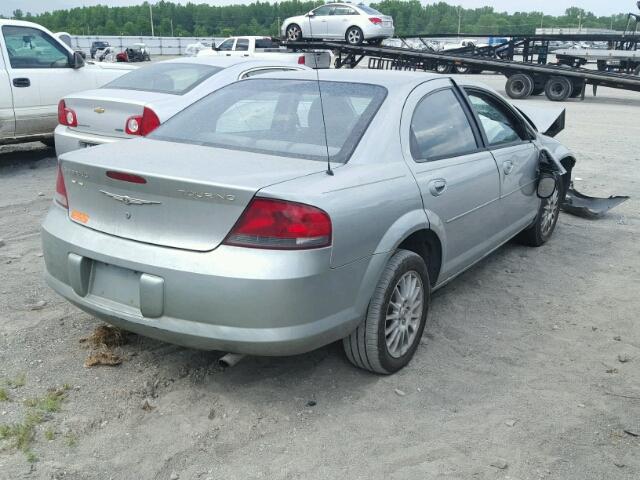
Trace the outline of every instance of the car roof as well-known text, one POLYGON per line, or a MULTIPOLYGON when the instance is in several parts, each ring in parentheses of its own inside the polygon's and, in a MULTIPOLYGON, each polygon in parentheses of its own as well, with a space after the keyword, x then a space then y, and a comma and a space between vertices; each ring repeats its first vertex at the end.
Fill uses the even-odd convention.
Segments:
POLYGON ((277 67, 282 66, 299 68, 305 66, 274 60, 248 60, 244 57, 226 57, 211 55, 213 56, 187 57, 183 57, 157 62, 155 64, 166 63, 176 63, 197 64, 214 66, 224 68, 228 68, 233 66, 242 64, 248 68, 267 66, 272 66, 277 67))

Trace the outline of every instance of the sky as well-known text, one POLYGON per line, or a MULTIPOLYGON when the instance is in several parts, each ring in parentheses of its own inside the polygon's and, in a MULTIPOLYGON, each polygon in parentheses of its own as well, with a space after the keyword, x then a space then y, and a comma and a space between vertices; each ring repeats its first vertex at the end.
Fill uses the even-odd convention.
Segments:
MULTIPOLYGON (((443 0, 450 4, 459 5, 468 8, 475 8, 485 6, 492 6, 498 11, 506 11, 511 12, 519 10, 534 11, 542 11, 550 15, 562 15, 566 9, 572 6, 578 6, 599 16, 604 16, 616 13, 625 13, 637 10, 636 0, 528 0, 523 1, 513 0, 443 0)), ((144 0, 0 0, 0 13, 9 17, 14 10, 19 8, 24 12, 39 13, 46 11, 99 4, 107 4, 111 6, 133 5, 142 3, 144 0)), ((206 3, 215 5, 251 3, 251 0, 190 0, 194 3, 206 3)), ((172 0, 178 3, 185 3, 187 0, 172 0)), ((422 0, 422 3, 434 3, 436 2, 422 0)))

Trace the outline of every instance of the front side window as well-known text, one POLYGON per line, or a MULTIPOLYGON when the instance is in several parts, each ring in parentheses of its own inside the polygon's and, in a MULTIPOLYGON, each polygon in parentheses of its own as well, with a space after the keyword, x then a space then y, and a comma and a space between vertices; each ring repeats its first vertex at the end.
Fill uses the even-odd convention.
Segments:
POLYGON ((235 39, 227 39, 219 45, 218 50, 223 51, 231 51, 233 48, 233 46, 235 39))
POLYGON ((221 71, 222 68, 208 65, 174 62, 158 63, 137 69, 119 77, 101 88, 133 90, 183 95, 211 76, 221 71))
POLYGON ((428 161, 446 157, 453 157, 472 152, 477 148, 476 140, 468 119, 457 97, 451 89, 445 89, 429 94, 420 100, 413 113, 410 129, 410 147, 413 158, 417 161, 428 161))
POLYGON ((327 16, 332 14, 333 6, 322 6, 312 11, 316 17, 317 16, 327 16))
POLYGON ((236 43, 235 51, 248 51, 249 49, 249 40, 247 39, 238 39, 236 43))
POLYGON ((319 82, 322 93, 322 108, 316 81, 285 79, 268 79, 254 78, 231 84, 214 92, 173 117, 151 134, 149 138, 185 143, 190 143, 234 150, 247 151, 310 160, 327 161, 327 151, 331 161, 344 163, 348 160, 386 96, 386 89, 376 85, 340 82, 319 82), (326 144, 324 125, 326 125, 326 144))
POLYGON ((69 52, 65 49, 55 40, 43 31, 33 28, 17 26, 4 26, 2 30, 9 58, 9 62, 12 68, 66 68, 70 67, 69 56, 69 52))
POLYGON ((514 115, 497 101, 484 94, 468 91, 468 97, 473 108, 476 112, 484 130, 489 144, 493 146, 503 144, 507 144, 522 141, 525 137, 524 128, 514 115))

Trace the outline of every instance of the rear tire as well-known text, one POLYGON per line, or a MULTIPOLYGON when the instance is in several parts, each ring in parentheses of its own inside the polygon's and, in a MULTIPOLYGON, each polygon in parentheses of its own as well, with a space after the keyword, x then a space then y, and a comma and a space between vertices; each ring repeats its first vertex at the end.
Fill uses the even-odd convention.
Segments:
POLYGON ((374 39, 370 39, 366 42, 370 45, 375 46, 380 46, 382 43, 384 39, 382 38, 376 38, 374 39))
POLYGON ((358 46, 362 44, 364 40, 364 36, 362 30, 358 27, 353 26, 346 30, 345 37, 346 42, 350 45, 358 46))
POLYGON ((545 93, 548 99, 552 101, 563 101, 570 97, 573 91, 573 87, 571 82, 565 77, 552 76, 554 77, 549 78, 545 84, 545 93))
POLYGON ((556 190, 552 196, 546 199, 541 199, 541 202, 538 213, 533 224, 519 234, 515 239, 520 243, 534 247, 539 247, 548 241, 551 237, 555 228, 559 215, 561 202, 564 197, 564 191, 561 179, 559 179, 556 190))
POLYGON ((530 96, 534 88, 534 82, 530 75, 520 74, 515 74, 509 77, 506 83, 505 89, 508 96, 513 99, 522 99, 530 96))
POLYGON ((407 250, 398 250, 390 259, 384 270, 369 304, 365 319, 349 336, 343 339, 343 345, 347 358, 358 367, 378 374, 393 374, 409 363, 419 345, 425 325, 430 301, 430 286, 427 268, 424 261, 419 255, 407 250))
POLYGON ((285 30, 286 41, 298 41, 302 40, 302 35, 301 28, 296 24, 290 24, 285 30))

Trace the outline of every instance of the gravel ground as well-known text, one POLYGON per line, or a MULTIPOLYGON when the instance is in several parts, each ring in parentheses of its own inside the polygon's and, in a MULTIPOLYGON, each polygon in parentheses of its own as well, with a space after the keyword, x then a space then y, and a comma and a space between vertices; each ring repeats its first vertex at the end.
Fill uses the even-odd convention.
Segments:
MULTIPOLYGON (((537 250, 510 243, 436 294, 422 344, 411 364, 395 376, 380 377, 355 369, 346 360, 338 344, 291 358, 248 358, 230 370, 217 367, 218 352, 199 352, 135 336, 114 351, 125 358, 120 366, 87 368, 82 365, 92 350, 82 341, 101 323, 57 297, 43 282, 39 225, 51 202, 55 176, 54 152, 40 144, 0 147, 0 330, 0 434, 11 438, 0 441, 0 478, 129 479, 323 479, 327 478, 408 479, 640 479, 640 325, 638 321, 640 270, 640 134, 638 93, 600 89, 598 97, 567 103, 567 129, 558 137, 576 152, 579 161, 574 172, 579 190, 592 195, 627 194, 633 198, 599 220, 591 221, 563 214, 551 242, 537 250), (17 436, 2 425, 22 425, 23 452, 11 446, 17 436)), ((481 78, 501 91, 505 79, 485 74, 481 78)), ((528 100, 546 106, 544 96, 528 100)))

